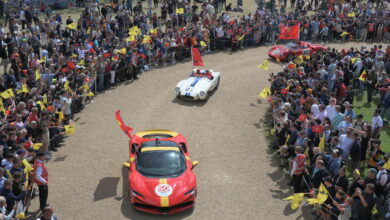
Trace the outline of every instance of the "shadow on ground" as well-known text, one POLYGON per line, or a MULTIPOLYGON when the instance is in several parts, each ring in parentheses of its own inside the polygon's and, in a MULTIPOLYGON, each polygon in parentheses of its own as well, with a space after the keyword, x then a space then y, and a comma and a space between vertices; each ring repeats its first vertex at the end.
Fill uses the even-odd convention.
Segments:
POLYGON ((130 203, 129 198, 128 183, 128 179, 129 169, 125 167, 122 167, 122 174, 123 186, 121 211, 123 215, 127 218, 132 219, 136 219, 136 220, 140 219, 144 220, 155 219, 165 219, 176 220, 183 219, 189 216, 193 213, 193 209, 186 210, 186 211, 171 215, 155 215, 142 212, 135 210, 132 204, 130 203))
POLYGON ((118 177, 104 177, 104 178, 100 180, 96 189, 94 193, 94 201, 97 201, 113 197, 117 195, 117 191, 116 191, 120 178, 118 177))
MULTIPOLYGON (((280 166, 279 160, 276 154, 275 155, 276 151, 272 149, 272 143, 274 139, 274 135, 271 131, 273 128, 272 109, 269 104, 259 99, 256 104, 250 102, 250 106, 255 107, 263 109, 265 105, 267 109, 265 112, 264 116, 256 123, 253 124, 257 129, 261 129, 268 143, 268 148, 265 149, 267 153, 272 167, 278 168, 266 174, 276 183, 276 189, 270 189, 273 199, 282 199, 287 197, 293 194, 292 188, 288 186, 288 181, 290 181, 290 178, 282 172, 283 167, 280 166)), ((300 212, 302 213, 295 219, 301 219, 305 220, 314 219, 311 214, 312 206, 302 206, 297 210, 292 210, 289 203, 286 202, 285 208, 280 210, 285 216, 289 216, 295 213, 300 212)), ((305 202, 302 203, 305 204, 305 202)))

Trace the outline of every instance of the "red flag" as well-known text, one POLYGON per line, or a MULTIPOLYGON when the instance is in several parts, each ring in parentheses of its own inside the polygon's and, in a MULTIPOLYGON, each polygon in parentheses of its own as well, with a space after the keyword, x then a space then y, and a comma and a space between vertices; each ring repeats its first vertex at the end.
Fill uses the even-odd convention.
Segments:
POLYGON ((91 47, 89 51, 92 53, 95 53, 95 50, 92 48, 91 47))
POLYGON ((132 133, 133 128, 129 127, 124 124, 122 119, 120 115, 120 110, 117 110, 115 114, 115 115, 117 122, 118 126, 126 133, 124 134, 127 134, 131 139, 132 133))
POLYGON ((193 65, 196 66, 204 66, 200 53, 198 49, 199 48, 192 48, 192 53, 193 65))
POLYGON ((280 25, 279 28, 280 29, 279 38, 277 38, 281 40, 285 39, 298 40, 299 38, 300 24, 297 24, 292 26, 288 26, 280 25))
POLYGON ((68 72, 68 68, 66 67, 65 67, 61 69, 61 72, 65 73, 68 72))
POLYGON ((109 53, 104 53, 103 56, 104 58, 108 58, 112 55, 109 53))
POLYGON ((298 119, 298 120, 302 122, 306 120, 307 118, 308 117, 304 114, 301 114, 298 119))
POLYGON ((67 64, 70 69, 74 69, 76 67, 74 63, 70 61, 67 63, 67 64))

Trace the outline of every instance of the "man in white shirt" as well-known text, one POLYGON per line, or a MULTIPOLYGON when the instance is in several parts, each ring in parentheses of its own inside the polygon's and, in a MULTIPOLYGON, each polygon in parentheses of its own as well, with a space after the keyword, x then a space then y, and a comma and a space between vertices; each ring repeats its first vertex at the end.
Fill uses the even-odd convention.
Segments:
POLYGON ((314 102, 311 107, 311 113, 314 118, 317 118, 319 113, 320 113, 319 107, 318 104, 318 100, 316 99, 314 99, 314 102))
POLYGON ((343 161, 347 161, 348 160, 351 148, 351 144, 353 143, 353 140, 351 136, 352 130, 350 129, 348 129, 347 133, 342 135, 340 135, 339 140, 340 147, 342 148, 342 159, 343 161))
POLYGON ((334 97, 330 98, 329 105, 326 107, 327 117, 329 117, 331 120, 333 117, 336 113, 336 106, 337 102, 336 98, 332 98, 334 97))
POLYGON ((323 122, 324 118, 328 117, 327 116, 327 112, 325 106, 326 105, 320 104, 319 107, 319 112, 315 118, 318 119, 322 120, 320 121, 323 122))
POLYGON ((379 138, 383 125, 383 121, 380 115, 381 111, 382 110, 378 109, 376 111, 375 109, 374 115, 371 122, 372 131, 371 132, 372 138, 379 138))

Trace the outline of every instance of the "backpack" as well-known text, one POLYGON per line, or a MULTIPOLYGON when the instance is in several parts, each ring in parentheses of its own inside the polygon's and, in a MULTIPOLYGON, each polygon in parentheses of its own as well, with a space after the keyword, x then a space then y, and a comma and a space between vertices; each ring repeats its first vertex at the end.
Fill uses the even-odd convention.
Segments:
POLYGON ((388 190, 385 190, 389 188, 390 184, 389 185, 390 181, 390 174, 386 172, 381 174, 377 180, 377 184, 379 189, 379 195, 377 196, 383 195, 385 198, 386 196, 389 192, 388 190), (383 175, 387 175, 387 180, 384 186, 383 187, 380 183, 380 181, 383 175))

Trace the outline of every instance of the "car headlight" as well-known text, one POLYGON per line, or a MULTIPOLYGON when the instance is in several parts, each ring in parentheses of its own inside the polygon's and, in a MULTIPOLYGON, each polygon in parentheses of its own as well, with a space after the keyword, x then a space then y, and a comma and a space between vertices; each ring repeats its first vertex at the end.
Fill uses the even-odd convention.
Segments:
POLYGON ((203 91, 202 91, 198 94, 201 96, 205 96, 205 92, 203 91))
POLYGON ((196 188, 194 188, 185 193, 185 195, 189 195, 188 194, 191 196, 193 196, 196 192, 196 188))
POLYGON ((135 197, 140 196, 141 197, 145 197, 143 195, 134 190, 131 190, 131 194, 135 197))
POLYGON ((176 93, 180 93, 180 87, 176 87, 175 89, 176 93))

